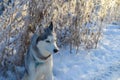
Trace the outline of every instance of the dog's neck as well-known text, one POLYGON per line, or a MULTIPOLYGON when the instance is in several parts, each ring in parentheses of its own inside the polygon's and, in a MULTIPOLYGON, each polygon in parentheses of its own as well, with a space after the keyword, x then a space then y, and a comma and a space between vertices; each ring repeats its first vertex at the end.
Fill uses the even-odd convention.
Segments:
MULTIPOLYGON (((31 54, 31 58, 33 59, 35 63, 35 67, 40 66, 38 65, 43 64, 47 62, 51 56, 51 54, 45 53, 47 54, 42 54, 42 53, 38 48, 36 44, 32 44, 29 46, 33 49, 29 49, 33 51, 32 52, 35 54, 31 54)), ((37 35, 37 37, 38 37, 38 36, 37 35)))
POLYGON ((35 54, 30 54, 31 57, 35 63, 35 67, 40 66, 38 65, 43 64, 48 61, 49 61, 49 59, 51 56, 51 54, 47 56, 39 55, 41 54, 37 52, 39 52, 37 48, 34 47, 34 49, 33 46, 31 46, 33 49, 30 50, 35 54))
POLYGON ((48 56, 43 56, 37 47, 35 45, 34 47, 32 46, 34 50, 35 54, 35 56, 32 56, 35 58, 36 57, 40 59, 40 60, 44 60, 43 61, 48 59, 51 55, 50 53, 48 56))

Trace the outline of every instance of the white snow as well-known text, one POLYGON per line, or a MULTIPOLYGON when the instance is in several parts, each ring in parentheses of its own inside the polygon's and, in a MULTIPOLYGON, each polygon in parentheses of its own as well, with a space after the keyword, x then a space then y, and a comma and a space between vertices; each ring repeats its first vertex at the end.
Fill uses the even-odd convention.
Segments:
POLYGON ((75 54, 75 53, 74 49, 72 54, 69 53, 69 48, 65 48, 60 50, 59 54, 54 55, 54 76, 55 80, 120 80, 120 25, 110 25, 105 29, 104 30, 104 34, 102 40, 101 40, 97 49, 92 50, 89 52, 83 50, 79 50, 78 54, 75 54))
MULTIPOLYGON (((94 49, 88 52, 88 51, 83 50, 79 50, 77 55, 76 52, 73 48, 72 54, 71 55, 68 47, 67 47, 60 50, 59 54, 55 54, 54 57, 54 64, 53 71, 55 80, 120 80, 120 25, 110 25, 105 29, 104 30, 104 34, 102 39, 99 44, 97 49, 94 49)), ((7 74, 7 79, 5 76, 1 76, 2 73, 0 72, 0 76, 0 80, 16 80, 16 79, 18 75, 21 79, 22 78, 24 71, 24 67, 17 67, 16 70, 18 74, 11 72, 8 69, 7 74)), ((2 70, 2 68, 0 68, 0 70, 1 72, 2 70)), ((12 38, 11 41, 13 40, 12 38)))

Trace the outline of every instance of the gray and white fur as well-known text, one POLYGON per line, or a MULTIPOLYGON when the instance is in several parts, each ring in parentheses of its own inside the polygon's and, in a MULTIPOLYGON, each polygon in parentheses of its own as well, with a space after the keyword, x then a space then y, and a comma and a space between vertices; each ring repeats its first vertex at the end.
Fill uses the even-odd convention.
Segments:
POLYGON ((52 55, 53 53, 57 53, 59 50, 58 46, 57 48, 56 39, 56 35, 55 35, 52 22, 51 23, 49 26, 50 27, 45 28, 43 33, 40 35, 39 35, 35 33, 32 38, 31 41, 31 43, 28 50, 26 55, 25 56, 25 68, 26 72, 24 76, 23 80, 53 80, 53 70, 52 72, 53 64, 53 60, 52 55))

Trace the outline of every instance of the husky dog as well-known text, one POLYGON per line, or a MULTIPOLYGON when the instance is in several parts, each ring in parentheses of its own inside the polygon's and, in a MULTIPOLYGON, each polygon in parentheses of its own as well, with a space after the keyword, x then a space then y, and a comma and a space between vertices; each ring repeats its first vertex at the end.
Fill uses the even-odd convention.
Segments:
POLYGON ((25 68, 26 72, 24 76, 23 80, 53 80, 53 74, 52 70, 53 66, 53 60, 52 55, 53 53, 57 53, 59 50, 59 49, 56 44, 56 35, 55 35, 52 22, 51 23, 48 27, 44 29, 44 32, 40 35, 34 34, 31 40, 31 43, 27 53, 25 56, 25 68))

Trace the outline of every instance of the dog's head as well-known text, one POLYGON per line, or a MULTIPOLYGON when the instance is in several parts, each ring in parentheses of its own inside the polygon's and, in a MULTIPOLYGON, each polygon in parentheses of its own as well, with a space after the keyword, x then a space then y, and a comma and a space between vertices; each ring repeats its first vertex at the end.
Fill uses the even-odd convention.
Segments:
POLYGON ((47 55, 49 54, 56 53, 60 50, 59 49, 57 46, 56 42, 57 40, 55 32, 54 33, 53 23, 51 22, 49 26, 46 28, 45 28, 43 33, 38 37, 36 43, 37 41, 36 45, 37 43, 37 47, 41 53, 43 53, 47 55))

